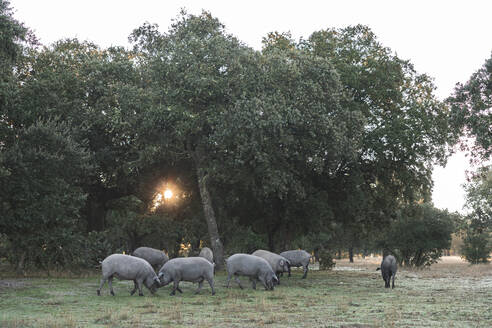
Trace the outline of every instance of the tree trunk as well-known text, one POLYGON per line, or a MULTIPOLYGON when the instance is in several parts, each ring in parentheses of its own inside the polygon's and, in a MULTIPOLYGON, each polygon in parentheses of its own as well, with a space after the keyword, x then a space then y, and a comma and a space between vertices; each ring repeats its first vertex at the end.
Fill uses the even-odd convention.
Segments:
POLYGON ((199 153, 198 155, 196 151, 193 155, 194 155, 194 159, 197 173, 198 183, 201 198, 204 211, 204 215, 207 223, 208 231, 210 237, 212 250, 213 250, 216 267, 216 270, 222 270, 224 263, 224 254, 223 245, 220 238, 216 221, 215 213, 212 205, 212 201, 207 186, 207 175, 204 169, 201 164, 202 163, 199 153))
POLYGON ((274 231, 268 231, 267 235, 268 239, 268 245, 269 251, 274 252, 275 245, 274 240, 274 231))
POLYGON ((23 251, 21 255, 18 263, 17 264, 17 269, 16 267, 17 274, 19 274, 23 273, 24 268, 24 264, 26 256, 26 251, 23 251))
POLYGON ((86 213, 85 217, 87 218, 87 232, 94 231, 100 231, 104 230, 104 220, 106 213, 104 206, 103 196, 99 193, 95 193, 93 194, 89 194, 87 199, 85 211, 86 213))
POLYGON ((350 263, 354 263, 353 252, 353 247, 350 247, 349 250, 349 261, 350 263))

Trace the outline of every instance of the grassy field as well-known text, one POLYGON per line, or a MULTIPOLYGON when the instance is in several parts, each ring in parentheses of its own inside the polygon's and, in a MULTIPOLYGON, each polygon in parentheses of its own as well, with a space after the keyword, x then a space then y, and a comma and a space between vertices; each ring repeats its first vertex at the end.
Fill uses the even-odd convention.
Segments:
POLYGON ((0 327, 187 327, 191 326, 204 327, 435 327, 492 327, 492 265, 471 266, 456 258, 449 257, 425 270, 411 270, 399 269, 394 290, 385 289, 379 272, 375 271, 380 259, 356 259, 356 263, 352 264, 345 260, 339 261, 334 271, 310 271, 307 279, 301 281, 302 271, 294 271, 292 278, 282 277, 282 284, 273 291, 252 290, 246 278, 241 279, 248 288, 242 291, 234 282, 231 289, 224 288, 226 275, 220 272, 216 277, 217 294, 213 297, 206 282, 200 295, 194 295, 195 285, 188 283, 181 284, 184 293, 173 297, 169 296, 170 287, 161 288, 155 296, 145 289, 145 297, 130 296, 129 292, 133 286, 133 282, 117 281, 113 284, 116 296, 110 296, 107 284, 103 288, 101 297, 95 296, 100 277, 97 273, 75 278, 59 277, 42 277, 14 278, 3 272, 0 280, 0 327))

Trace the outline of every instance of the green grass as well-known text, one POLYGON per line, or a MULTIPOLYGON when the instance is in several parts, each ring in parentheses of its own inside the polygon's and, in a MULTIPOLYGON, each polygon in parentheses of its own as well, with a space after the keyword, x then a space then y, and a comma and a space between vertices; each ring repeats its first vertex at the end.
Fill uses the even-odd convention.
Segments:
POLYGON ((84 278, 0 278, 0 327, 190 327, 331 327, 481 327, 492 326, 492 266, 471 267, 461 264, 457 270, 451 265, 436 265, 430 270, 421 271, 399 270, 394 291, 385 289, 380 274, 375 271, 376 263, 360 262, 354 265, 340 262, 337 271, 310 271, 307 279, 301 280, 301 271, 295 271, 290 279, 284 276, 275 291, 252 290, 246 278, 240 279, 247 288, 242 290, 232 281, 229 289, 225 288, 225 273, 216 274, 216 296, 211 296, 210 289, 206 283, 200 295, 193 295, 197 286, 190 283, 180 283, 184 294, 169 297, 170 287, 161 288, 155 296, 145 289, 143 297, 128 295, 134 283, 116 280, 113 284, 116 296, 110 296, 107 284, 103 287, 100 298, 96 294, 100 276, 96 275, 84 278))

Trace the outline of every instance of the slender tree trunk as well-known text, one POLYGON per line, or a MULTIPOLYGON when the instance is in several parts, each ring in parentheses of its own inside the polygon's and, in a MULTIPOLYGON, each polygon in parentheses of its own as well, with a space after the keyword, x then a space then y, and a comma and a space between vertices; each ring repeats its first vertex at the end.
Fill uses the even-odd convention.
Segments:
POLYGON ((349 250, 349 261, 350 263, 354 263, 353 252, 353 247, 350 247, 349 250))
POLYGON ((267 235, 268 239, 268 247, 271 252, 274 252, 275 245, 274 240, 274 231, 268 231, 267 235))
POLYGON ((192 155, 194 155, 194 159, 197 173, 198 183, 201 198, 204 211, 204 215, 206 220, 212 248, 214 255, 216 267, 216 270, 222 270, 224 263, 224 254, 223 245, 220 238, 216 221, 215 213, 212 205, 212 201, 207 186, 207 175, 204 169, 201 164, 202 162, 199 154, 196 152, 192 155))
POLYGON ((23 272, 24 268, 24 264, 26 256, 26 252, 25 251, 21 254, 19 262, 18 261, 16 270, 18 274, 21 274, 23 272))
POLYGON ((279 199, 276 199, 274 202, 276 211, 277 213, 275 221, 270 224, 267 228, 268 241, 268 245, 269 251, 274 252, 276 247, 275 240, 275 235, 279 230, 281 228, 283 219, 287 218, 287 211, 285 207, 279 199))

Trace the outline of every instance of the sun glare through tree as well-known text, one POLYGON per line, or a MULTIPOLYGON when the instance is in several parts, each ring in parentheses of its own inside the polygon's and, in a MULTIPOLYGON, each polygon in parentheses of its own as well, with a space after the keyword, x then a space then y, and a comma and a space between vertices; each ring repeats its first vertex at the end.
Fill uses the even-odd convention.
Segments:
POLYGON ((163 205, 170 205, 171 203, 175 203, 179 197, 178 194, 178 190, 174 185, 170 186, 168 183, 164 183, 166 184, 160 186, 156 191, 157 191, 153 200, 151 210, 154 211, 159 207, 163 205))
POLYGON ((166 189, 164 192, 164 199, 169 199, 173 197, 173 191, 170 189, 166 189))

